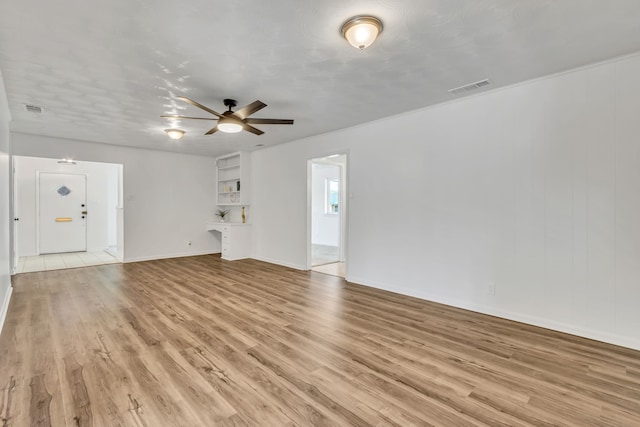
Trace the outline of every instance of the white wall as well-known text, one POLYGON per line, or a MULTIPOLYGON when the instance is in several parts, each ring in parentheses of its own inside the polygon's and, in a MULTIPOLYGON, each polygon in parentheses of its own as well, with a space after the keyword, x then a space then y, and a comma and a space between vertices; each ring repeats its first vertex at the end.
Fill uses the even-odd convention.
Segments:
POLYGON ((640 56, 636 55, 355 127, 254 152, 252 158, 253 187, 254 257, 304 269, 306 258, 306 160, 333 152, 349 152, 348 277, 351 281, 640 349, 640 225, 640 79, 640 56), (495 296, 489 293, 495 284, 495 296))
POLYGON ((220 239, 205 230, 205 222, 212 220, 215 207, 215 158, 115 146, 19 133, 12 133, 13 154, 26 156, 56 158, 68 157, 78 160, 123 164, 124 186, 124 238, 125 246, 124 261, 131 261, 220 252, 220 239))
POLYGON ((122 165, 113 165, 114 167, 109 168, 107 179, 107 195, 106 199, 107 203, 107 239, 106 246, 111 248, 116 247, 118 242, 117 239, 117 215, 120 204, 120 186, 122 165))
POLYGON ((11 119, 7 99, 2 73, 0 71, 0 332, 4 322, 11 292, 11 272, 10 229, 10 205, 9 201, 10 185, 10 168, 9 153, 10 142, 9 123, 11 119))
POLYGON ((56 159, 14 156, 15 178, 18 187, 17 196, 17 211, 19 215, 19 230, 17 234, 19 256, 31 256, 39 254, 39 249, 37 245, 37 224, 38 220, 37 203, 37 172, 80 174, 86 175, 87 189, 87 251, 100 251, 108 248, 109 238, 108 232, 112 232, 112 241, 116 239, 115 219, 118 196, 117 190, 119 165, 106 163, 78 161, 76 165, 58 164, 56 159), (115 187, 115 192, 109 192, 109 187, 115 187), (109 222, 113 222, 113 228, 109 230, 109 222))
POLYGON ((339 246, 340 242, 340 214, 325 214, 326 180, 340 180, 340 166, 336 165, 317 163, 312 163, 312 243, 318 245, 339 246))

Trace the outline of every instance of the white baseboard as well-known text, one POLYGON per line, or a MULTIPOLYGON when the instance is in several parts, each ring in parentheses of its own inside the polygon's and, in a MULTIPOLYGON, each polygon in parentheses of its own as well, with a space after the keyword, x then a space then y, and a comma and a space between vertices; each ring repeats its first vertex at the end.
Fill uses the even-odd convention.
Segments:
POLYGON ((252 256, 251 258, 260 261, 278 265, 291 268, 298 270, 304 270, 302 271, 308 270, 305 266, 291 263, 279 260, 277 260, 269 258, 252 256))
POLYGON ((1 334, 3 328, 6 317, 8 310, 10 300, 12 293, 13 288, 10 283, 9 285, 2 301, 2 305, 0 308, 0 332, 1 334))
POLYGON ((155 255, 140 257, 125 258, 124 263, 140 262, 145 261, 174 258, 180 258, 185 257, 206 255, 220 253, 219 251, 215 252, 207 251, 201 252, 181 253, 171 254, 155 255))
POLYGON ((629 337, 621 336, 600 331, 581 327, 534 316, 519 313, 470 303, 460 303, 453 306, 493 316, 528 324, 590 339, 629 348, 636 350, 640 350, 640 340, 629 337))
POLYGON ((424 295, 407 292, 402 292, 387 285, 379 282, 375 283, 366 279, 354 277, 347 277, 347 281, 365 286, 384 290, 454 307, 527 324, 557 331, 636 350, 640 350, 640 339, 636 337, 621 336, 601 331, 581 327, 539 317, 523 314, 489 306, 466 301, 457 300, 430 295, 424 295))

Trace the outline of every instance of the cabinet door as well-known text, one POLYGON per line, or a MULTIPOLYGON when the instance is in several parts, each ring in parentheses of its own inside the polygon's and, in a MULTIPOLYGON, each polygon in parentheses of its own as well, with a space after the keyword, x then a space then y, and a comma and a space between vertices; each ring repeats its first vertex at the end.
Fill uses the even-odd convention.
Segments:
POLYGON ((232 260, 234 259, 232 249, 230 244, 227 244, 223 243, 221 249, 221 257, 224 259, 228 260, 232 260))

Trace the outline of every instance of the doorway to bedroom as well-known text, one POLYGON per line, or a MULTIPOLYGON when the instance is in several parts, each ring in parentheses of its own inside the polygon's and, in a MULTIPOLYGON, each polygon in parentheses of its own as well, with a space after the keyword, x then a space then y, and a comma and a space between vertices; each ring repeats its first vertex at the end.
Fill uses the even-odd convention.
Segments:
POLYGON ((309 212, 310 210, 309 266, 311 270, 344 278, 346 274, 345 238, 346 234, 346 198, 347 154, 334 154, 328 156, 312 159, 309 163, 309 212))

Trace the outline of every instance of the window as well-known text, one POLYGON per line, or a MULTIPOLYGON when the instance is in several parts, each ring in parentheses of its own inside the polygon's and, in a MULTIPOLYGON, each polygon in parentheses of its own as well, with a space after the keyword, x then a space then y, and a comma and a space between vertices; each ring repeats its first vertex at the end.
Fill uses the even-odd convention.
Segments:
POLYGON ((340 187, 340 181, 335 179, 325 179, 325 214, 339 214, 340 187))

